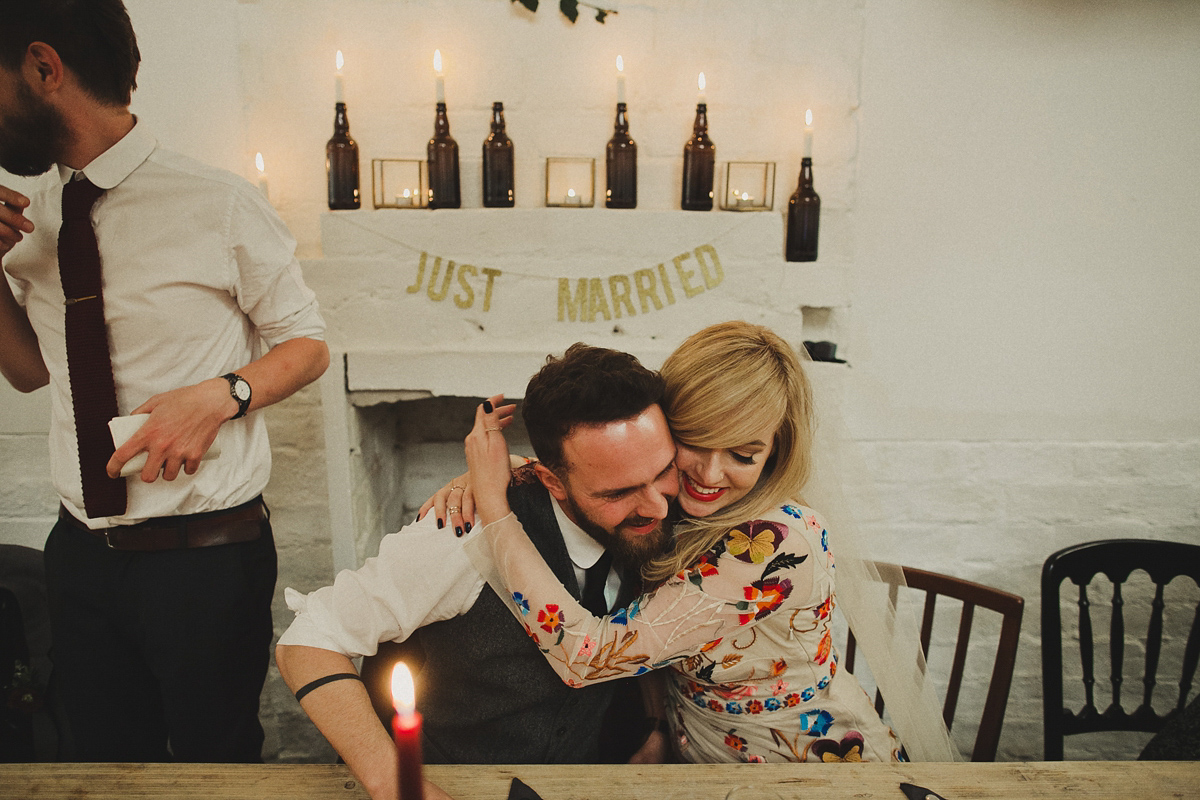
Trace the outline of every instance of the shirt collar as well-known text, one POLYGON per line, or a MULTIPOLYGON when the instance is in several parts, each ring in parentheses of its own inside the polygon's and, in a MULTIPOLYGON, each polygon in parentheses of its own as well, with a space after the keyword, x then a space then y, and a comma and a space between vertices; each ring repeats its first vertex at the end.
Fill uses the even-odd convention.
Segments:
MULTIPOLYGON (((109 190, 117 186, 145 161, 157 146, 157 140, 135 120, 135 125, 127 134, 78 172, 82 172, 91 182, 101 189, 109 190)), ((58 168, 60 179, 64 185, 71 180, 77 171, 59 163, 58 168)))
POLYGON ((567 517, 556 498, 550 496, 552 506, 569 556, 576 567, 586 570, 595 564, 605 551, 604 547, 575 523, 567 517))

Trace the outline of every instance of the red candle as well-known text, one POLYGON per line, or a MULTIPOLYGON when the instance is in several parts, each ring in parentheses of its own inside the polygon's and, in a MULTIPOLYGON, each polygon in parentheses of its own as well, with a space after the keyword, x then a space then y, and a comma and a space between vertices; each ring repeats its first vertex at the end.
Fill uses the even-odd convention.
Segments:
POLYGON ((398 783, 400 800, 423 800, 422 757, 420 740, 421 728, 421 718, 415 708, 415 689, 412 674, 403 662, 398 662, 393 669, 392 680, 393 705, 396 713, 393 722, 393 736, 398 758, 398 783))

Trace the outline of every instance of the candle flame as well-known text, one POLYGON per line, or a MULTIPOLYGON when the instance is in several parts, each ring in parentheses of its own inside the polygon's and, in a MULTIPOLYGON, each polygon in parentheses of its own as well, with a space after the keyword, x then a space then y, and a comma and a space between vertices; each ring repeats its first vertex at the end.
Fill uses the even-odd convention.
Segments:
POLYGON ((704 73, 700 71, 698 78, 698 90, 703 91, 706 87, 706 82, 704 73))
POLYGON ((415 688, 412 675, 407 666, 402 662, 397 662, 393 669, 391 685, 392 685, 393 706, 398 714, 412 713, 415 707, 415 688))
POLYGON ((616 67, 619 72, 623 72, 623 68, 624 69, 622 56, 618 55, 616 58, 616 67))
POLYGON ((805 124, 811 126, 812 122, 812 109, 807 109, 805 116, 805 124))
POLYGON ((567 196, 572 198, 576 196, 576 192, 573 188, 569 188, 571 189, 568 189, 567 196))
POLYGON ((335 59, 336 69, 339 71, 341 71, 344 65, 344 58, 343 54, 341 50, 337 50, 335 59))
POLYGON ((255 158, 255 163, 256 167, 260 174, 265 173, 265 168, 263 156, 261 152, 257 152, 255 158))
POLYGON ((442 56, 439 49, 435 49, 433 64, 436 73, 441 74, 443 68, 442 63, 442 56))
POLYGON ((403 193, 403 197, 407 199, 412 197, 412 193, 413 194, 411 190, 406 188, 403 193))

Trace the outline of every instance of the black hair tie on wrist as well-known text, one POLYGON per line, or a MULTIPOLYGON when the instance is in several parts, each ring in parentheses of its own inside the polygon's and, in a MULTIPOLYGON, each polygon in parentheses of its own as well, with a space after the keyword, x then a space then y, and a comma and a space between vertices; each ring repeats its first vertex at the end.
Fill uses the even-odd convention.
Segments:
POLYGON ((312 691, 324 685, 335 681, 349 679, 357 680, 362 682, 362 678, 358 673, 341 673, 331 674, 314 680, 305 685, 295 692, 295 697, 298 702, 304 697, 312 691))

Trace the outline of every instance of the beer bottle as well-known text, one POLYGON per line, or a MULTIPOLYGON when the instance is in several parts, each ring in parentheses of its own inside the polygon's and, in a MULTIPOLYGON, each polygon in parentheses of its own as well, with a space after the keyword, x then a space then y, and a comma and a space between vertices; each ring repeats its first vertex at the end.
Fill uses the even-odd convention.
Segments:
POLYGON ((820 199, 813 187, 812 158, 803 157, 798 187, 789 200, 785 252, 785 260, 791 262, 804 262, 817 260, 820 199))
POLYGON ((715 145, 709 137, 707 131, 707 104, 702 102, 697 104, 693 135, 684 146, 684 158, 681 209, 686 210, 711 210, 713 206, 713 192, 715 165, 715 145))
POLYGON ((359 153, 357 144, 349 135, 349 128, 345 102, 336 102, 335 109, 334 134, 326 145, 326 163, 328 190, 328 206, 331 210, 360 208, 359 153))
POLYGON ((483 144, 483 207, 514 207, 514 148, 511 139, 506 135, 504 114, 502 102, 493 102, 491 131, 483 144))
POLYGON ((629 135, 629 127, 626 112, 626 103, 620 101, 617 106, 614 134, 606 148, 606 173, 607 179, 606 208, 633 209, 637 204, 637 147, 635 142, 629 135))
POLYGON ((432 209, 461 207, 458 146, 450 134, 445 102, 438 102, 436 108, 435 131, 427 146, 427 156, 429 187, 429 199, 428 206, 432 209))

